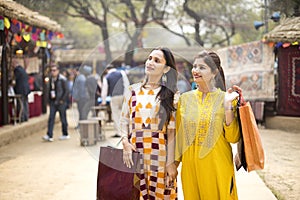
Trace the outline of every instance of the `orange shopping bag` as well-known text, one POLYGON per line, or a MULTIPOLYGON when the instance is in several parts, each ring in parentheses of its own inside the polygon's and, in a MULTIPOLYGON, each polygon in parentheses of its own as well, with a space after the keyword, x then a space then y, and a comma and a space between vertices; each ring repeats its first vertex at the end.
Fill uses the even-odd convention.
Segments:
POLYGON ((238 119, 240 127, 241 135, 241 139, 238 145, 238 152, 235 158, 235 162, 237 170, 238 170, 243 166, 244 169, 249 172, 255 170, 260 170, 264 168, 265 157, 264 156, 264 151, 261 140, 259 132, 253 111, 249 102, 245 102, 241 93, 240 95, 238 106, 238 119))

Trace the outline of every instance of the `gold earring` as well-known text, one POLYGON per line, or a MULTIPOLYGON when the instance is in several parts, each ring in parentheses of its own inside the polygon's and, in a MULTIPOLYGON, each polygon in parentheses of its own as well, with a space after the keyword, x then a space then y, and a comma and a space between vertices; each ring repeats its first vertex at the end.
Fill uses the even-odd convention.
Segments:
POLYGON ((161 79, 162 79, 162 85, 165 86, 166 86, 167 81, 167 77, 165 73, 164 73, 161 79))

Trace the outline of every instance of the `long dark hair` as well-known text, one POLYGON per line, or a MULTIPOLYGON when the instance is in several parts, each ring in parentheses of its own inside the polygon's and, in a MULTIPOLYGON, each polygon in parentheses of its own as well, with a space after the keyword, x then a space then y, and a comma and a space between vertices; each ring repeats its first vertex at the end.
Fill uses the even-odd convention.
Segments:
POLYGON ((159 116, 160 117, 159 128, 161 130, 165 124, 168 125, 171 118, 172 112, 176 110, 174 106, 174 94, 176 93, 177 89, 177 77, 178 75, 174 56, 170 49, 169 49, 165 47, 159 47, 152 49, 152 51, 157 50, 159 50, 163 52, 164 57, 166 61, 166 66, 170 66, 170 70, 165 74, 167 78, 167 80, 166 84, 161 84, 161 89, 157 95, 157 98, 160 99, 160 103, 159 116))
POLYGON ((223 69, 221 66, 221 61, 219 57, 216 53, 212 51, 208 51, 204 50, 205 51, 202 51, 195 56, 195 59, 199 58, 203 58, 204 62, 211 68, 212 72, 218 72, 215 77, 215 82, 217 83, 214 85, 218 88, 219 88, 224 91, 226 91, 225 78, 223 69))

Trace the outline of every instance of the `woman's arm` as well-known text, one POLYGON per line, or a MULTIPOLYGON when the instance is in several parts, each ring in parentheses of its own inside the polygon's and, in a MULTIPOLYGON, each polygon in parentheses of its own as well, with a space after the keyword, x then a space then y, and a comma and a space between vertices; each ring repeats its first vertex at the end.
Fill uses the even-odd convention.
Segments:
POLYGON ((136 149, 129 141, 129 127, 130 117, 131 99, 131 95, 129 92, 124 95, 124 101, 122 106, 122 110, 120 120, 120 132, 122 133, 118 133, 121 135, 123 148, 123 160, 127 167, 130 168, 133 166, 132 153, 132 151, 136 151, 136 149))
POLYGON ((231 143, 235 143, 238 142, 239 138, 240 138, 239 127, 237 120, 237 112, 236 108, 238 93, 242 91, 241 88, 235 85, 234 84, 233 88, 229 88, 226 93, 225 96, 224 104, 225 110, 225 126, 224 124, 225 136, 226 140, 231 143))
POLYGON ((233 87, 228 89, 225 94, 224 104, 225 112, 225 121, 227 126, 229 126, 234 119, 234 114, 232 104, 232 102, 238 98, 239 94, 240 93, 237 93, 242 91, 241 88, 235 85, 233 87))
POLYGON ((172 186, 173 182, 176 178, 178 173, 177 169, 177 165, 175 163, 175 130, 173 129, 169 129, 167 132, 168 136, 166 137, 168 138, 167 143, 167 159, 166 168, 167 176, 167 180, 166 184, 169 184, 166 186, 172 186))

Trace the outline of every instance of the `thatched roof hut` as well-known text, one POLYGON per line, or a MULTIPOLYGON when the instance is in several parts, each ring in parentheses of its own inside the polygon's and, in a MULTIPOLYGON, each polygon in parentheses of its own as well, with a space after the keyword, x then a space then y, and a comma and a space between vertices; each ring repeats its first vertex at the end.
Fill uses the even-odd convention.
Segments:
POLYGON ((35 12, 27 8, 22 5, 15 2, 11 0, 0 0, 0 15, 5 16, 12 19, 16 19, 28 24, 34 26, 41 28, 44 28, 51 31, 60 31, 61 27, 58 23, 45 16, 40 15, 38 12, 35 12))
POLYGON ((268 33, 264 35, 264 39, 269 42, 275 42, 292 43, 297 41, 300 42, 300 17, 294 17, 292 18, 288 18, 281 20, 280 25, 276 26, 273 30, 268 33))
POLYGON ((295 17, 291 18, 287 18, 281 21, 281 24, 276 27, 271 31, 267 34, 263 36, 266 42, 274 43, 278 43, 275 46, 276 50, 275 53, 277 58, 278 68, 277 66, 278 74, 277 85, 278 91, 277 102, 276 107, 277 105, 276 111, 277 115, 290 116, 300 117, 300 70, 299 72, 300 56, 299 46, 300 40, 300 17, 295 17))
MULTIPOLYGON (((53 32, 60 32, 61 27, 58 23, 45 16, 41 15, 37 12, 35 12, 16 2, 11 0, 0 0, 0 16, 8 19, 9 20, 17 20, 17 23, 20 25, 19 21, 23 24, 40 29, 46 29, 49 34, 53 32)), ((8 73, 9 68, 8 66, 7 55, 13 55, 7 52, 10 51, 14 51, 13 47, 18 46, 11 43, 8 44, 13 48, 2 48, 1 59, 1 77, 0 75, 1 83, 1 90, 2 98, 1 111, 0 113, 1 117, 0 124, 5 125, 10 123, 8 116, 9 116, 8 87, 9 78, 8 73)), ((43 95, 41 105, 37 104, 34 104, 35 108, 32 110, 38 110, 42 105, 42 112, 46 114, 47 95, 43 95)), ((4 33, 0 35, 1 45, 6 46, 6 38, 8 34, 5 30, 4 33)), ((24 46, 29 46, 29 41, 24 40, 24 34, 22 39, 22 37, 17 40, 14 38, 20 45, 23 41, 24 46)), ((34 44, 37 46, 39 41, 39 46, 45 47, 43 46, 48 44, 42 38, 34 44)), ((16 36, 21 36, 16 34, 18 30, 10 28, 13 26, 4 27, 8 29, 16 36)), ((46 65, 45 55, 42 61, 42 70, 44 73, 46 65)), ((46 94, 47 90, 46 84, 42 81, 43 93, 46 94)), ((39 67, 37 62, 30 62, 35 64, 39 67)), ((44 79, 44 75, 43 73, 42 79, 44 79)), ((10 58, 10 65, 12 62, 10 58)), ((19 46, 23 49, 22 45, 19 46)), ((15 26, 19 29, 20 27, 15 26)), ((3 24, 5 25, 5 20, 3 24)))

